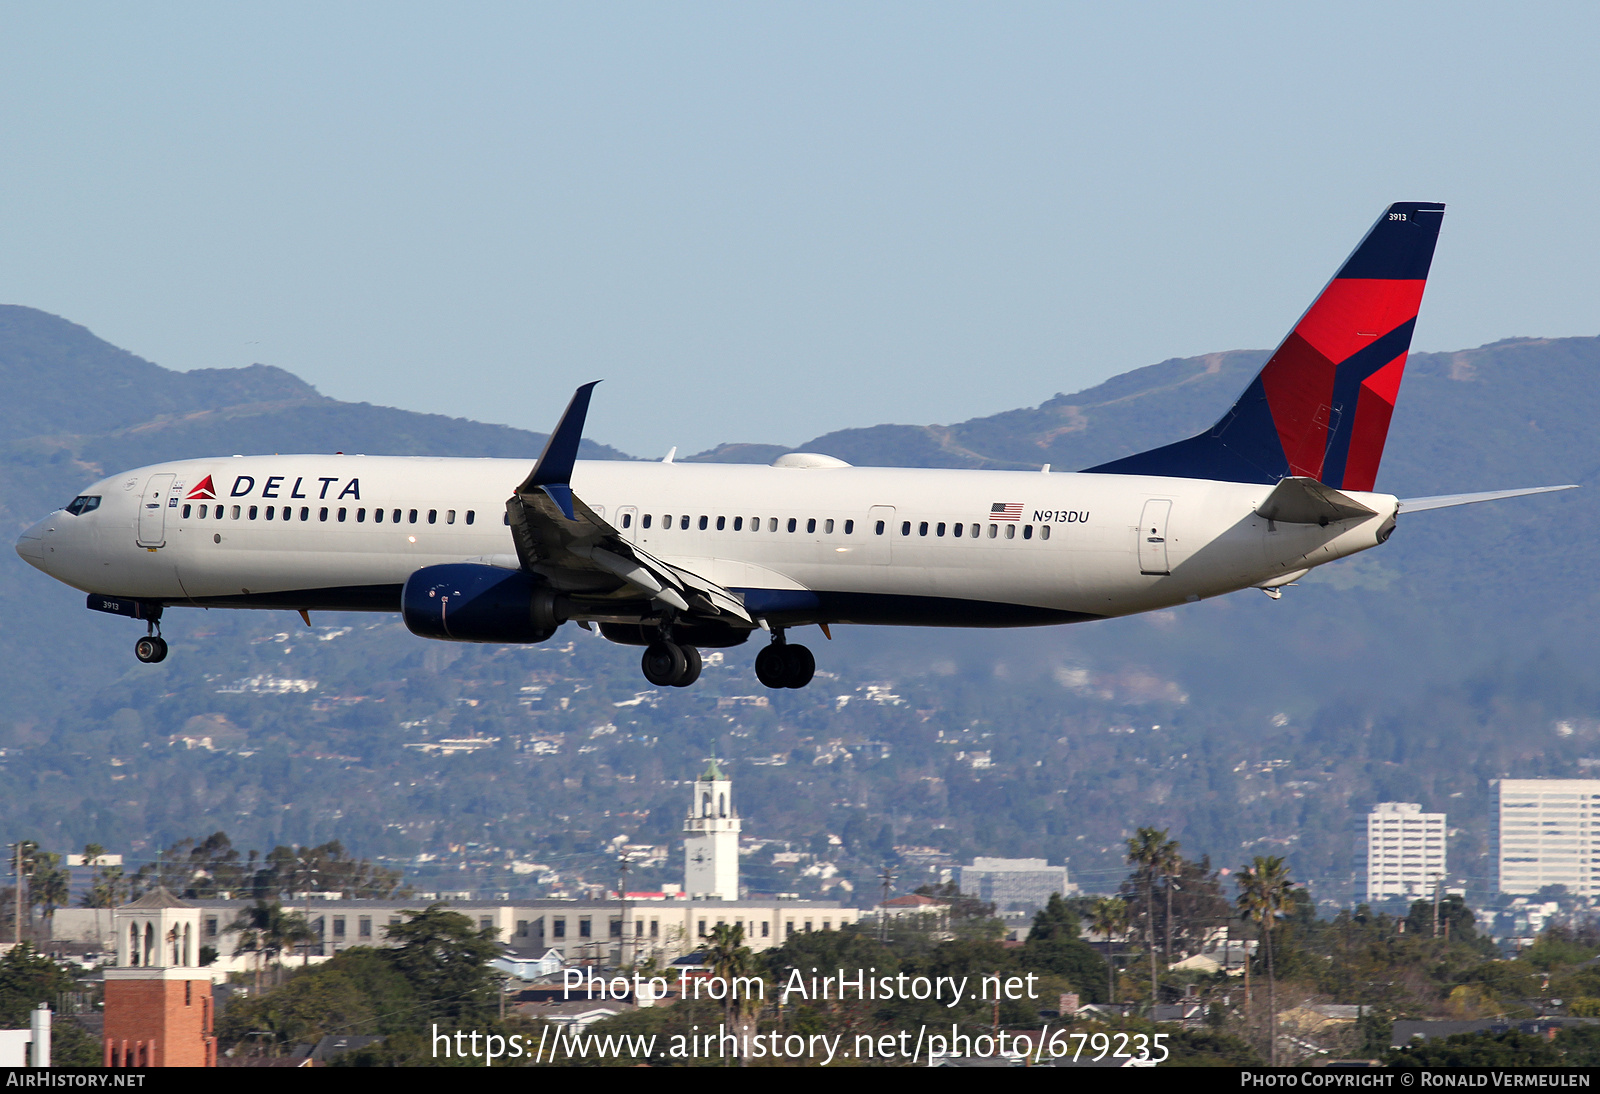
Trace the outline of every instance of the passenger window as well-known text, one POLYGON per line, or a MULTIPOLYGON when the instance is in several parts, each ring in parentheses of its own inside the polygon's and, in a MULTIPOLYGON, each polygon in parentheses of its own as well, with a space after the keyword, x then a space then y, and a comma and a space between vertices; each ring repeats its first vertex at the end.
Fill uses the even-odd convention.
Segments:
POLYGON ((1047 540, 1050 538, 1051 528, 1049 525, 1042 525, 1040 528, 1040 536, 1041 540, 1047 540))
POLYGON ((465 520, 466 524, 470 526, 474 524, 475 520, 475 511, 469 509, 466 513, 466 518, 465 520))
POLYGON ((698 526, 698 530, 707 530, 708 526, 708 517, 703 515, 699 517, 698 526))
POLYGON ((772 516, 769 520, 768 530, 775 533, 778 529, 778 518, 772 516))
POLYGON ((365 508, 358 508, 356 512, 356 523, 364 523, 366 519, 366 514, 367 512, 365 508))
POLYGON ((257 519, 258 515, 258 507, 253 505, 248 508, 248 519, 253 521, 257 519))
POLYGON ((962 523, 955 523, 952 528, 952 533, 955 538, 960 538, 963 534, 964 527, 962 523))
POLYGON ((924 537, 928 534, 929 528, 929 523, 925 521, 919 523, 919 535, 924 537))
POLYGON ((671 514, 665 514, 662 519, 662 530, 671 530, 673 526, 673 518, 671 514))
POLYGON ((410 509, 408 515, 408 522, 413 524, 417 523, 419 514, 418 510, 414 509, 410 509))
POLYGON ((979 538, 980 532, 980 525, 976 523, 972 523, 970 529, 971 538, 979 538))
POLYGON ((908 536, 911 534, 911 522, 905 520, 902 524, 902 536, 908 536))
POLYGON ((208 505, 203 504, 198 507, 198 517, 202 519, 206 518, 208 514, 208 505))
POLYGON ((790 533, 794 533, 797 528, 797 519, 792 517, 787 519, 787 531, 790 533))
POLYGON ((743 530, 743 518, 736 516, 733 523, 733 530, 737 532, 743 530))
POLYGON ((1013 524, 1007 524, 1005 530, 1007 540, 1015 538, 1016 532, 1016 526, 1013 524))
POLYGON ((329 511, 328 507, 320 507, 319 520, 324 522, 328 520, 329 511))
POLYGON ((720 531, 726 529, 726 518, 723 516, 718 516, 716 524, 716 528, 720 531))
POLYGON ((348 511, 346 507, 340 507, 337 512, 337 518, 338 522, 346 522, 348 511))
POLYGON ((943 537, 946 532, 946 526, 945 522, 939 522, 936 527, 936 535, 939 537, 943 537))
POLYGON ((998 525, 991 522, 988 526, 988 535, 990 539, 995 538, 998 534, 998 525))
POLYGON ((432 525, 437 523, 438 514, 437 510, 429 509, 428 514, 427 523, 432 525))
POLYGON ((1033 536, 1033 526, 1030 524, 1024 526, 1023 538, 1026 540, 1031 540, 1033 536))
POLYGON ((236 505, 232 507, 232 519, 236 520, 241 518, 241 507, 236 505))
POLYGON ((645 530, 651 528, 652 514, 644 514, 642 518, 642 526, 645 530))
POLYGON ((182 512, 181 514, 184 519, 188 519, 191 515, 192 506, 185 504, 182 508, 182 512))
POLYGON ((375 523, 382 523, 384 519, 384 510, 380 508, 374 510, 373 517, 375 523))
POLYGON ((680 517, 680 530, 688 530, 690 523, 690 518, 687 514, 680 517))
MULTIPOLYGON (((624 513, 622 521, 622 527, 625 529, 631 527, 632 517, 632 513, 624 513)), ((469 524, 470 522, 470 515, 469 517, 469 524)))
POLYGON ((815 518, 808 518, 806 529, 808 534, 815 534, 817 522, 815 518))
POLYGON ((270 521, 274 519, 276 511, 276 506, 266 506, 263 516, 265 520, 270 521))
POLYGON ((449 525, 454 525, 456 518, 456 510, 446 510, 446 523, 449 525))
POLYGON ((885 521, 880 520, 875 523, 875 534, 880 536, 884 534, 885 530, 885 521))
POLYGON ((834 520, 830 518, 825 521, 824 530, 826 534, 832 534, 834 531, 834 520))
MULTIPOLYGON (((844 532, 847 535, 853 534, 853 526, 854 524, 853 519, 845 521, 844 532)), ((881 533, 881 521, 880 523, 880 535, 881 533)))

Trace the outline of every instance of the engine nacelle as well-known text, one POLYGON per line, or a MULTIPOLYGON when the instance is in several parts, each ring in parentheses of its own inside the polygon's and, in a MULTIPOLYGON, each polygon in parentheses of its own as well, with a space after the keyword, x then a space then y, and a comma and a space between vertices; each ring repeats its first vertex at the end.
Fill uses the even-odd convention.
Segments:
POLYGON ((527 573, 488 565, 461 563, 423 567, 409 576, 402 591, 402 615, 407 628, 418 636, 441 640, 503 644, 538 643, 549 639, 566 619, 560 599, 547 585, 527 573))

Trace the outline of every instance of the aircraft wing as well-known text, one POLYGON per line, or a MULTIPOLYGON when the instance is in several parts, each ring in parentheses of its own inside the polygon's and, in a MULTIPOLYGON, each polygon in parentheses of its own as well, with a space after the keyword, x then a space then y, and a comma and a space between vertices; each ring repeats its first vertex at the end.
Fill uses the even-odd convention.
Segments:
POLYGON ((1398 512, 1410 513, 1535 494, 1568 490, 1578 488, 1577 484, 1530 488, 1401 499, 1398 512))
POLYGON ((646 598, 704 621, 754 625, 739 596, 693 572, 658 559, 628 541, 570 490, 571 475, 594 383, 579 388, 534 468, 506 504, 517 556, 524 570, 540 575, 561 591, 646 598))

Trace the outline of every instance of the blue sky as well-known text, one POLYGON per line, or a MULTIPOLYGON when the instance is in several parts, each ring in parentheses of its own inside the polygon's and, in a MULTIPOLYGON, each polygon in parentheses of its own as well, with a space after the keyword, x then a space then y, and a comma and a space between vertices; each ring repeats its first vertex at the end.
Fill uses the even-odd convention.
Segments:
POLYGON ((743 440, 793 444, 830 430, 885 422, 946 423, 1039 401, 1169 357, 1274 345, 1389 200, 1441 200, 1450 204, 1415 346, 1453 350, 1509 336, 1600 334, 1596 295, 1600 5, 1170 4, 47 5, 0 3, 0 301, 44 308, 172 369, 278 364, 337 397, 547 429, 577 383, 601 377, 588 435, 642 455, 743 440))

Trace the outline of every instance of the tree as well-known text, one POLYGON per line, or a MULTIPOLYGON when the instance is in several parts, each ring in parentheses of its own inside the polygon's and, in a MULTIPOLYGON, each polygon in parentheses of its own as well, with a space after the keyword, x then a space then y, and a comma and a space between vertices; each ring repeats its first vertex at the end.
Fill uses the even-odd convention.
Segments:
POLYGON ((260 989, 263 962, 276 964, 278 975, 281 980, 281 956, 284 951, 315 936, 304 916, 295 912, 286 912, 281 904, 258 901, 254 906, 245 910, 229 924, 228 930, 240 932, 236 953, 255 952, 257 966, 256 987, 260 989))
POLYGON ((1157 874, 1167 869, 1177 855, 1177 843, 1167 840, 1167 830, 1141 826, 1133 838, 1129 839, 1127 861, 1137 867, 1136 874, 1137 882, 1143 885, 1143 917, 1146 947, 1149 954, 1151 993, 1151 1004, 1159 1003, 1159 988, 1154 930, 1154 880, 1157 874))
POLYGON ((1254 919, 1261 927, 1269 987, 1269 1060, 1274 1067, 1277 1062, 1277 1014, 1275 1006, 1275 982, 1272 960, 1271 931, 1276 917, 1290 908, 1294 900, 1292 884, 1287 867, 1282 858, 1257 856, 1250 865, 1243 868, 1239 878, 1239 908, 1246 917, 1254 919))
MULTIPOLYGON (((0 957, 0 1029, 26 1028, 29 1023, 29 1012, 41 1003, 54 1004, 60 995, 78 989, 72 976, 48 957, 35 951, 28 942, 22 942, 0 957)), ((56 1066, 89 1067, 100 1066, 103 1050, 75 1022, 59 1021, 53 1026, 52 1063, 56 1066)))
POLYGON ((1060 939, 1078 939, 1080 930, 1079 919, 1059 893, 1052 892, 1046 906, 1036 913, 1028 937, 1028 942, 1060 939))
POLYGON ((92 842, 85 845, 83 852, 84 866, 90 869, 90 884, 81 899, 82 906, 90 908, 112 908, 123 902, 127 892, 128 883, 121 866, 106 865, 99 862, 107 853, 105 846, 92 842))
POLYGON ((56 909, 70 902, 70 875, 66 869, 60 866, 61 856, 55 853, 37 851, 33 854, 29 888, 31 901, 42 908, 47 934, 56 909))
MULTIPOLYGON (((724 999, 724 1022, 731 1026, 736 1008, 734 990, 736 978, 750 975, 754 956, 743 943, 743 924, 721 924, 715 925, 709 937, 710 944, 705 951, 705 959, 711 970, 713 977, 724 982, 726 993, 724 999)), ((737 1010, 742 1012, 744 1008, 742 1003, 738 1003, 737 1010)))
POLYGON ((1127 905, 1122 899, 1114 897, 1103 897, 1096 900, 1091 911, 1091 930, 1105 938, 1107 946, 1108 986, 1108 1002, 1116 1002, 1114 951, 1114 936, 1127 931, 1129 921, 1127 905))
POLYGON ((1168 840, 1161 849, 1161 853, 1154 865, 1162 877, 1165 900, 1164 931, 1164 962, 1169 967, 1172 962, 1173 918, 1173 907, 1174 877, 1181 875, 1185 862, 1180 853, 1180 843, 1175 840, 1168 840))
POLYGON ((485 1021, 495 1013, 500 975, 487 963, 499 955, 495 928, 475 929, 469 917, 448 910, 443 903, 435 903, 420 911, 403 911, 408 920, 385 928, 387 940, 398 944, 392 959, 395 968, 404 975, 423 1004, 426 1017, 467 1021, 485 1021))

